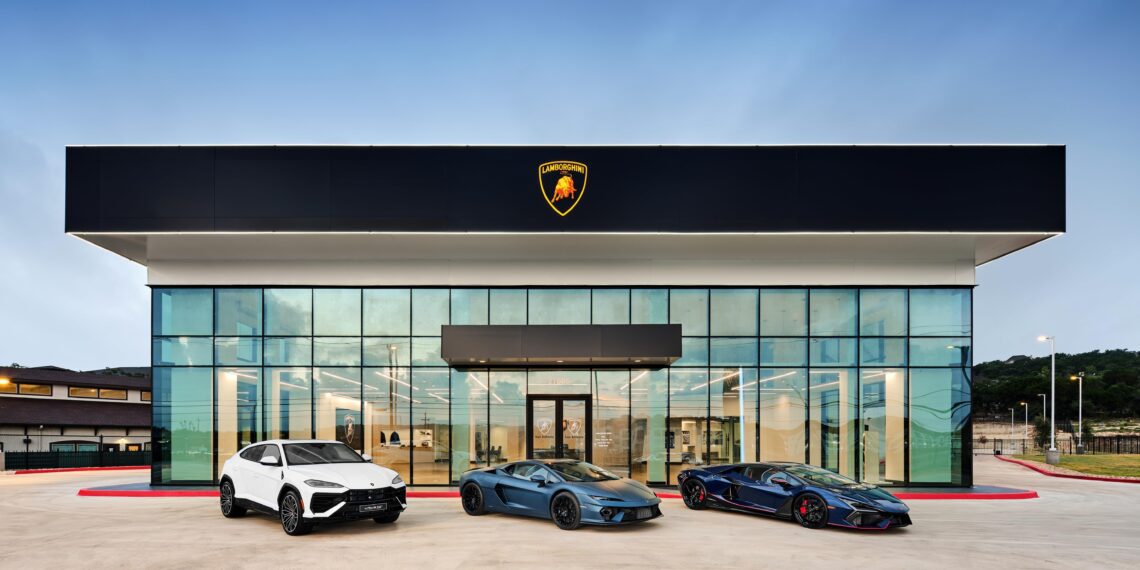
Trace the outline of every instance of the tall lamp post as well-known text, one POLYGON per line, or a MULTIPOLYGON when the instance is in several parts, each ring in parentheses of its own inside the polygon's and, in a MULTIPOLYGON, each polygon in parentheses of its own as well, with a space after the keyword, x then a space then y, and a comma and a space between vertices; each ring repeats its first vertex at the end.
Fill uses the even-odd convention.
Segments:
POLYGON ((1024 436, 1022 444, 1022 453, 1025 453, 1025 442, 1028 438, 1028 407, 1027 402, 1023 401, 1019 403, 1024 409, 1024 436))
POLYGON ((1084 454, 1083 439, 1083 378, 1085 374, 1083 371, 1070 377, 1070 379, 1078 381, 1078 422, 1077 433, 1078 443, 1076 449, 1077 454, 1084 454))
POLYGON ((1015 408, 1009 408, 1009 409, 1011 413, 1010 436, 1012 439, 1014 432, 1014 416, 1015 408))
POLYGON ((1050 446, 1046 453, 1046 463, 1052 465, 1057 465, 1059 462, 1059 453, 1055 446, 1055 337, 1043 335, 1038 337, 1039 342, 1049 342, 1051 354, 1051 372, 1050 376, 1051 380, 1050 391, 1050 446))

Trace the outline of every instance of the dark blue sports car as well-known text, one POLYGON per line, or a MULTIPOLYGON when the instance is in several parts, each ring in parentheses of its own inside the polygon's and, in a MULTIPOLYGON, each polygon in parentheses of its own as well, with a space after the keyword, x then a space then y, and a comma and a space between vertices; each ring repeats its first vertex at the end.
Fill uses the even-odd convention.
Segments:
POLYGON ((493 512, 516 514, 552 519, 560 529, 573 530, 584 524, 599 525, 617 525, 646 521, 661 516, 660 499, 647 487, 641 483, 616 476, 601 468, 583 461, 567 459, 527 460, 465 472, 460 479, 460 494, 464 511, 473 516, 493 512))
POLYGON ((911 525, 908 508, 904 503, 889 493, 873 485, 863 484, 821 468, 797 463, 772 462, 751 464, 720 465, 682 471, 678 476, 679 489, 687 508, 699 510, 711 506, 751 513, 757 513, 792 519, 807 528, 822 528, 827 525, 863 529, 884 529, 911 525))

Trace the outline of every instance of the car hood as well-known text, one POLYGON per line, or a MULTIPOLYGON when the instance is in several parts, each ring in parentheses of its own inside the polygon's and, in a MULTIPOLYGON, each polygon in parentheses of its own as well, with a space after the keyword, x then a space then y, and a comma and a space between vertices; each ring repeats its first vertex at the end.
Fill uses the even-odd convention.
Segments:
POLYGON ((871 485, 852 485, 841 487, 831 487, 830 489, 841 497, 856 500, 889 512, 907 512, 908 508, 903 502, 879 487, 871 485))
POLYGON ((585 492, 602 496, 608 496, 625 501, 644 500, 656 499, 656 495, 646 486, 639 482, 624 478, 622 479, 594 482, 574 482, 573 485, 585 492))
POLYGON ((324 464, 291 466, 290 471, 301 479, 317 479, 338 484, 351 489, 364 489, 389 486, 397 475, 395 471, 370 463, 354 463, 324 464))

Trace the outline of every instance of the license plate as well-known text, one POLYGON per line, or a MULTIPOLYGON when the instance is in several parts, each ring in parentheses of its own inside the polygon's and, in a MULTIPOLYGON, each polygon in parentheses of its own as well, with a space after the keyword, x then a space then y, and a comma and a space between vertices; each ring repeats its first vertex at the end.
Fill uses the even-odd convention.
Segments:
POLYGON ((387 509, 387 503, 378 503, 380 504, 367 505, 363 505, 359 507, 359 512, 366 512, 383 511, 387 509))
POLYGON ((638 508, 636 512, 636 519, 644 519, 649 518, 652 516, 650 508, 638 508))

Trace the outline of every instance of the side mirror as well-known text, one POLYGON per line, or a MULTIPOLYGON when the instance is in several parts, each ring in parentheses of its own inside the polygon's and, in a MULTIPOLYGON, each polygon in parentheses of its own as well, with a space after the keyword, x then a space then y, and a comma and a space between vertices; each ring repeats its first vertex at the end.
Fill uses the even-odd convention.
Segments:
POLYGON ((274 456, 263 456, 259 461, 260 464, 267 466, 277 466, 281 464, 278 458, 274 456))
POLYGON ((362 454, 361 458, 362 456, 363 461, 367 462, 371 462, 372 460, 372 456, 368 454, 362 454))
POLYGON ((789 486, 789 482, 784 477, 775 476, 769 479, 772 484, 780 486, 785 488, 789 486))
POLYGON ((546 485, 547 481, 544 475, 540 474, 535 474, 530 477, 530 481, 538 483, 540 487, 546 485))

